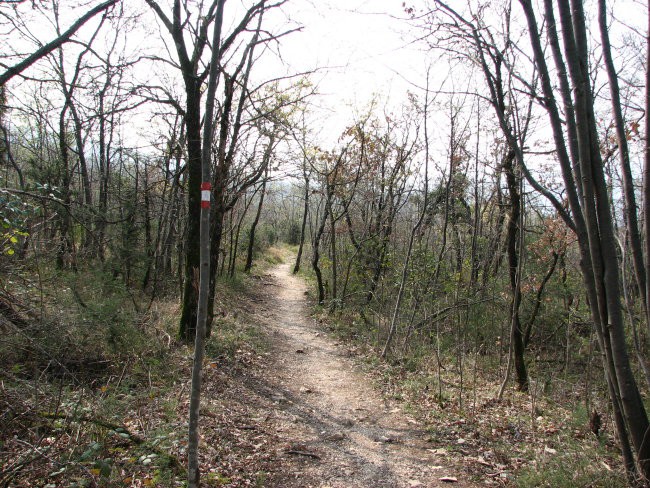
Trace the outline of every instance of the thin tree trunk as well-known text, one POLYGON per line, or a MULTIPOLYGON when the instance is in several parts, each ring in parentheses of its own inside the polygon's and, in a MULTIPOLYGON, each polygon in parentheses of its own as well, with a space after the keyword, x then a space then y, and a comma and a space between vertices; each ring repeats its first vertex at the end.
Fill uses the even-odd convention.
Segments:
POLYGON ((316 276, 318 293, 318 302, 321 306, 325 300, 325 290, 323 282, 322 273, 319 263, 320 259, 320 243, 330 211, 330 192, 328 189, 327 193, 324 211, 322 218, 313 240, 312 247, 312 262, 311 260, 312 268, 316 276))
POLYGON ((588 56, 587 38, 582 5, 573 0, 571 14, 565 6, 560 8, 563 29, 572 34, 576 45, 565 39, 566 53, 574 88, 579 149, 590 255, 596 281, 597 303, 605 338, 609 342, 615 377, 614 384, 619 386, 620 402, 637 456, 637 462, 641 475, 650 480, 650 443, 645 441, 650 425, 631 367, 627 349, 621 303, 617 253, 611 213, 597 136, 589 76, 586 63, 588 56))
POLYGON ((76 262, 74 254, 73 242, 70 235, 72 223, 71 220, 71 201, 70 178, 69 150, 66 139, 67 135, 65 118, 66 110, 65 106, 60 114, 59 123, 59 149, 63 167, 61 172, 63 172, 60 191, 62 195, 61 199, 62 203, 60 211, 59 235, 59 243, 57 249, 57 266, 60 270, 70 263, 75 271, 76 269, 76 262))
POLYGON ((206 99, 206 105, 201 163, 200 234, 200 262, 198 304, 190 401, 189 410, 188 449, 188 488, 198 488, 200 476, 198 453, 199 441, 199 426, 202 371, 204 354, 210 282, 210 241, 211 227, 210 223, 211 177, 211 156, 213 133, 214 106, 219 69, 218 60, 223 18, 223 11, 225 0, 219 0, 215 21, 211 60, 206 99))
POLYGON ((336 308, 336 301, 338 297, 337 283, 338 279, 338 267, 336 237, 336 222, 333 213, 330 211, 329 221, 330 219, 330 250, 331 272, 332 283, 331 300, 332 309, 336 308))
POLYGON ((304 245, 306 233, 306 227, 309 210, 309 196, 310 190, 309 183, 309 179, 307 171, 307 165, 306 161, 303 161, 303 174, 305 187, 303 212, 299 245, 295 263, 293 270, 293 274, 297 274, 300 269, 301 261, 304 245))
POLYGON ((238 252, 239 240, 241 232, 241 228, 245 217, 251 204, 257 191, 257 189, 248 201, 244 200, 244 206, 241 217, 239 218, 238 223, 236 229, 235 240, 233 248, 233 254, 230 265, 229 276, 233 277, 235 273, 236 264, 236 260, 238 252))
MULTIPOLYGON (((646 276, 643 255, 642 243, 637 216, 638 208, 637 208, 633 177, 630 164, 629 151, 627 140, 627 133, 623 116, 617 74, 612 56, 606 17, 606 0, 599 0, 599 9, 598 18, 601 36, 603 56, 608 76, 611 98, 611 102, 615 125, 617 142, 619 153, 625 203, 625 217, 632 260, 637 285, 640 291, 641 302, 646 316, 648 315, 648 305, 646 301, 646 276)), ((650 321, 646 325, 650 331, 650 321)))
MULTIPOLYGON (((249 236, 249 241, 247 251, 247 255, 244 272, 249 273, 252 268, 254 249, 256 229, 260 219, 263 207, 268 177, 268 167, 266 173, 266 174, 263 180, 260 195, 259 201, 255 217, 251 225, 249 236)), ((269 143, 271 146, 272 142, 269 143)))
MULTIPOLYGON (((241 128, 241 121, 245 102, 249 94, 247 87, 254 60, 254 52, 260 35, 264 8, 264 0, 257 5, 262 8, 259 13, 258 22, 252 38, 242 55, 241 61, 233 77, 225 75, 224 86, 225 97, 221 107, 219 130, 219 135, 216 158, 217 162, 215 170, 213 190, 214 209, 212 217, 212 241, 211 270, 208 311, 207 334, 210 335, 214 310, 217 269, 223 233, 223 220, 226 214, 237 201, 227 202, 227 185, 230 169, 238 141, 241 128), (235 90, 237 83, 240 88, 240 94, 236 107, 232 124, 230 119, 232 115, 235 90), (237 79, 237 75, 244 69, 241 79, 237 79)), ((272 153, 272 144, 268 145, 265 153, 264 160, 259 171, 249 181, 252 186, 263 173, 272 153)))
MULTIPOLYGON (((643 184, 643 215, 645 242, 645 273, 647 278, 650 277, 650 63, 650 3, 648 3, 647 10, 648 23, 647 32, 648 36, 646 42, 646 66, 645 83, 646 87, 645 96, 645 122, 646 126, 645 130, 644 147, 643 184)), ((640 291, 646 295, 646 302, 648 306, 646 309, 646 323, 650 328, 650 284, 646 283, 646 289, 640 291)))
POLYGON ((521 391, 528 391, 528 377, 525 363, 523 333, 519 310, 521 301, 521 279, 523 264, 523 252, 524 232, 522 224, 524 214, 520 189, 521 181, 516 174, 513 163, 515 158, 515 151, 510 149, 503 162, 510 199, 510 214, 507 229, 507 246, 510 284, 512 296, 511 307, 511 328, 510 335, 512 343, 512 350, 516 376, 517 388, 521 391))
POLYGON ((563 33, 564 49, 573 87, 580 180, 576 179, 577 173, 572 171, 564 142, 561 122, 555 101, 553 89, 540 41, 536 19, 530 0, 520 0, 528 22, 535 63, 538 69, 560 164, 574 221, 582 258, 580 262, 592 316, 603 356, 603 363, 624 460, 630 478, 635 477, 635 465, 629 441, 631 435, 643 477, 648 477, 649 446, 644 440, 648 427, 648 421, 630 365, 624 337, 618 281, 618 261, 614 245, 612 223, 598 146, 588 72, 588 53, 582 6, 579 2, 572 2, 573 12, 567 3, 560 2, 558 6, 563 33), (576 187, 581 185, 582 193, 578 201, 576 187))
POLYGON ((551 264, 537 290, 536 293, 533 309, 524 329, 524 337, 523 341, 524 349, 527 349, 531 338, 532 330, 534 324, 541 306, 543 293, 546 285, 552 276, 554 272, 560 256, 558 252, 553 251, 552 255, 553 257, 551 264))

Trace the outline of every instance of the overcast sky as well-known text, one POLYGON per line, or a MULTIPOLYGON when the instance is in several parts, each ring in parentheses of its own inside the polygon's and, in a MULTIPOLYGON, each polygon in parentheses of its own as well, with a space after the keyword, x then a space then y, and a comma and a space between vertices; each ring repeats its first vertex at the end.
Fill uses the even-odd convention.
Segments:
POLYGON ((405 20, 401 0, 292 0, 285 10, 293 21, 304 26, 303 30, 284 39, 282 45, 282 55, 290 70, 296 72, 320 68, 312 77, 322 95, 318 100, 329 131, 343 130, 345 124, 351 122, 355 110, 363 110, 374 95, 381 94, 381 104, 395 105, 404 100, 411 81, 416 82, 424 77, 426 61, 420 45, 412 45, 412 35, 405 20))

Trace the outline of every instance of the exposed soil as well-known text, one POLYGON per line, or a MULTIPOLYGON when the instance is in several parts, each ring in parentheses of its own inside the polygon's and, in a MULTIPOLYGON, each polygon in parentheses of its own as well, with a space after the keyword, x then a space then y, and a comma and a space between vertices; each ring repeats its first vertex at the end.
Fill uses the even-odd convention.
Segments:
POLYGON ((259 277, 260 286, 251 303, 250 317, 259 322, 270 339, 270 353, 265 368, 246 380, 248 387, 259 395, 257 408, 265 412, 264 423, 275 430, 273 443, 278 446, 277 459, 284 467, 263 486, 340 488, 365 487, 403 487, 472 486, 445 464, 445 459, 436 455, 436 446, 427 440, 427 433, 395 403, 385 399, 351 357, 348 350, 325 333, 317 322, 309 317, 305 282, 290 274, 290 264, 282 264, 271 269, 269 273, 259 277))

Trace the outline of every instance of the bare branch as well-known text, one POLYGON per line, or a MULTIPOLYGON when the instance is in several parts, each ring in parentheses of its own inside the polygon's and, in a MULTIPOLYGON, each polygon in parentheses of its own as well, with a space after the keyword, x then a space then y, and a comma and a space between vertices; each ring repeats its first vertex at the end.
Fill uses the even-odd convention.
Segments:
POLYGON ((86 22, 97 14, 116 4, 120 0, 107 0, 89 11, 75 22, 71 27, 58 37, 40 48, 30 55, 25 59, 17 64, 9 68, 0 75, 0 86, 5 85, 10 79, 19 74, 37 61, 61 46, 71 38, 86 22))

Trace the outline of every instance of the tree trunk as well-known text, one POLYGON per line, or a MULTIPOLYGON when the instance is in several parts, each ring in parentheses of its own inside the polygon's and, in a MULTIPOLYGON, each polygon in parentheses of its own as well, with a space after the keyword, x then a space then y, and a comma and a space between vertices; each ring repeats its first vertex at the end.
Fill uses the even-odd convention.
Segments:
POLYGON ((179 330, 179 337, 186 342, 192 342, 195 337, 197 318, 197 312, 200 260, 200 249, 196 242, 200 242, 201 162, 201 126, 199 81, 189 76, 185 77, 187 97, 185 119, 187 143, 187 208, 187 226, 185 237, 184 277, 179 330))
POLYGON ((516 174, 514 166, 515 154, 514 149, 509 149, 503 160, 503 164, 510 200, 510 213, 507 228, 507 246, 510 286, 512 295, 511 302, 511 329, 510 333, 517 385, 518 391, 528 391, 528 378, 524 355, 523 333, 519 310, 521 302, 521 269, 523 257, 522 253, 523 235, 523 228, 520 224, 523 216, 520 188, 520 180, 516 174))
POLYGON ((627 350, 621 305, 617 255, 611 213, 598 143, 589 78, 587 40, 582 3, 572 0, 572 11, 566 3, 558 3, 564 42, 564 53, 571 78, 576 127, 578 164, 580 175, 570 165, 553 90, 540 41, 535 15, 530 0, 520 0, 528 22, 531 42, 552 127, 558 155, 573 216, 581 254, 581 266, 590 307, 603 357, 603 363, 624 460, 630 479, 635 476, 635 465, 629 442, 631 436, 641 474, 646 480, 650 478, 650 444, 644 441, 649 426, 648 420, 631 367, 627 350), (578 200, 576 187, 581 188, 582 192, 578 200))
MULTIPOLYGON (((646 66, 645 83, 646 87, 645 96, 645 122, 644 155, 643 178, 643 217, 645 241, 644 245, 645 255, 645 270, 646 278, 650 277, 650 63, 650 3, 648 3, 647 11, 648 21, 646 47, 646 66)), ((646 289, 641 291, 646 297, 646 323, 650 328, 650 284, 646 283, 646 289)))
MULTIPOLYGON (((630 164, 629 151, 627 140, 627 131, 623 117, 618 78, 611 52, 611 48, 606 17, 606 0, 599 0, 599 12, 598 17, 601 36, 603 56, 608 76, 611 98, 611 102, 616 132, 616 136, 619 153, 625 203, 624 215, 627 226, 628 239, 631 251, 633 267, 645 315, 648 316, 648 305, 646 301, 646 276, 644 264, 642 244, 637 215, 638 210, 636 200, 633 177, 630 164)), ((650 321, 646 325, 650 329, 650 321)))
POLYGON ((69 151, 66 139, 67 135, 65 116, 66 112, 66 107, 64 107, 60 115, 59 124, 59 146, 62 168, 61 189, 60 187, 62 205, 61 205, 59 219, 59 243, 57 247, 57 266, 60 270, 67 266, 71 266, 76 272, 76 259, 74 255, 74 251, 73 242, 70 234, 72 225, 71 216, 71 201, 69 151))
POLYGON ((299 272, 300 268, 305 239, 306 227, 309 210, 309 195, 310 191, 309 182, 309 177, 307 171, 307 162, 303 160, 303 174, 305 187, 303 212, 302 219, 299 245, 295 264, 293 270, 293 274, 297 274, 299 272))
POLYGON ((327 190, 324 212, 321 218, 321 221, 313 239, 312 246, 312 259, 311 263, 316 277, 318 293, 318 302, 320 306, 325 302, 325 288, 323 283, 322 272, 319 265, 320 257, 320 243, 330 212, 330 190, 327 190))
POLYGON ((263 207, 266 187, 268 176, 268 168, 262 184, 259 201, 255 217, 251 225, 247 250, 247 256, 244 271, 248 273, 252 269, 256 229, 259 222, 263 207))
POLYGON ((188 444, 188 488, 198 488, 200 475, 198 454, 199 440, 199 425, 202 373, 208 312, 208 306, 210 282, 210 240, 211 228, 210 224, 211 174, 214 106, 219 68, 218 64, 219 48, 221 40, 221 30, 223 19, 223 11, 225 0, 219 0, 215 20, 211 59, 206 98, 206 107, 200 170, 199 176, 202 181, 200 188, 201 192, 199 196, 200 228, 200 244, 199 255, 200 261, 198 302, 193 365, 189 413, 188 444))
POLYGON ((333 213, 330 212, 329 220, 330 226, 330 250, 331 272, 332 287, 331 288, 331 304, 332 310, 337 307, 336 302, 338 295, 337 284, 338 286, 338 269, 336 235, 336 222, 333 213))

